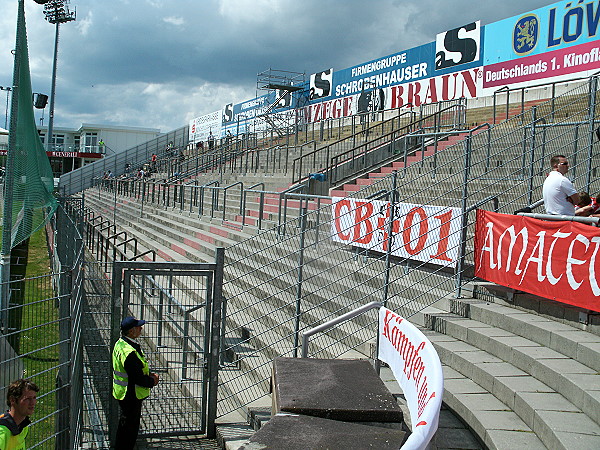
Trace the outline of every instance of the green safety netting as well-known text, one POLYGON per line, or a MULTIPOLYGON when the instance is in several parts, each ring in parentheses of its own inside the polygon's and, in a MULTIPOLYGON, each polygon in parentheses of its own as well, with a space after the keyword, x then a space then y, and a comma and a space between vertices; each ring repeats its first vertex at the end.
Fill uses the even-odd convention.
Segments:
MULTIPOLYGON (((36 127, 33 105, 26 30, 23 2, 19 2, 19 10, 17 22, 15 85, 12 93, 18 97, 13 100, 10 125, 14 125, 12 115, 16 113, 16 138, 9 138, 9 154, 7 158, 7 169, 5 176, 4 209, 5 219, 4 226, 10 226, 11 230, 10 249, 24 241, 47 222, 53 215, 57 207, 57 201, 53 194, 54 184, 52 169, 36 127), (12 220, 8 224, 6 219, 7 207, 12 211, 12 220), (12 163, 8 161, 9 158, 13 158, 12 163), (15 100, 19 101, 15 108, 15 100)), ((15 129, 11 126, 10 134, 15 129)), ((6 243, 3 238, 3 248, 6 243)), ((3 254, 8 253, 3 249, 3 254)))

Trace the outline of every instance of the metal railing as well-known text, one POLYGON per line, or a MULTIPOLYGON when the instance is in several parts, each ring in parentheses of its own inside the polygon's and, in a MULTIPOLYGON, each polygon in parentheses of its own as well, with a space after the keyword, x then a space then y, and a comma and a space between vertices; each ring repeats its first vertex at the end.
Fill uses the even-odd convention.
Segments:
POLYGON ((301 354, 302 358, 308 357, 309 351, 309 345, 310 337, 316 334, 327 330, 339 324, 363 314, 373 309, 378 309, 385 305, 380 302, 372 302, 355 309, 336 318, 306 331, 302 335, 302 352, 301 354))
MULTIPOLYGON (((554 111, 556 106, 554 103, 561 90, 564 92, 572 89, 574 84, 584 84, 589 81, 590 77, 578 77, 571 79, 537 84, 524 87, 509 88, 508 86, 502 87, 493 92, 493 123, 495 124, 510 117, 510 109, 517 105, 516 114, 521 115, 526 112, 528 103, 534 103, 549 101, 551 110, 554 111), (516 94, 518 98, 518 102, 511 102, 511 94, 516 94), (505 96, 505 102, 501 105, 499 99, 501 96, 505 96), (500 118, 500 112, 503 112, 500 118), (529 97, 528 101, 525 97, 529 97)), ((551 114, 551 119, 554 120, 554 114, 551 114)), ((594 76, 599 74, 597 72, 594 76)))
POLYGON ((126 173, 126 167, 129 166, 132 170, 142 165, 151 161, 151 157, 153 153, 164 155, 170 143, 174 143, 177 148, 185 148, 188 143, 188 126, 186 126, 162 135, 145 143, 123 151, 116 154, 107 155, 99 161, 87 165, 62 175, 60 179, 60 188, 62 196, 67 196, 84 190, 92 186, 92 180, 96 178, 101 177, 109 170, 117 177, 126 173))
MULTIPOLYGON (((457 101, 435 103, 435 109, 431 114, 423 115, 431 107, 427 105, 420 109, 420 113, 418 118, 410 111, 364 129, 364 130, 300 156, 293 160, 293 167, 292 182, 296 183, 305 179, 309 171, 324 173, 341 181, 341 178, 336 176, 336 171, 341 164, 356 161, 358 166, 365 163, 368 154, 384 146, 387 150, 387 157, 394 154, 397 149, 396 143, 405 135, 418 130, 429 130, 437 132, 447 129, 453 130, 464 127, 464 117, 465 103, 462 98, 457 101), (376 140, 368 136, 379 136, 376 140)), ((386 158, 379 155, 365 168, 373 167, 386 158)))
MULTIPOLYGON (((440 151, 420 154, 420 158, 401 171, 372 180, 359 191, 345 191, 346 197, 361 201, 379 197, 395 200, 380 209, 381 225, 361 235, 360 228, 368 229, 361 210, 349 212, 357 218, 359 230, 352 244, 344 245, 335 240, 331 224, 335 216, 327 197, 304 192, 278 192, 265 190, 263 184, 240 190, 240 201, 244 210, 240 222, 246 225, 248 210, 256 208, 261 218, 268 205, 277 219, 263 220, 256 234, 227 247, 223 288, 226 301, 220 358, 224 369, 219 374, 218 417, 236 411, 247 412, 257 400, 270 394, 271 361, 276 357, 298 355, 300 333, 376 299, 408 319, 445 296, 470 295, 469 282, 474 279, 474 210, 492 204, 494 210, 508 214, 540 197, 550 155, 561 152, 574 163, 570 170, 576 185, 590 192, 600 191, 600 182, 591 173, 600 166, 597 139, 594 132, 598 118, 597 81, 593 77, 586 86, 581 85, 550 104, 540 104, 534 109, 495 126, 484 125, 466 134, 465 139, 440 151), (456 251, 456 265, 439 265, 433 257, 423 260, 395 255, 392 248, 401 244, 413 252, 429 230, 406 223, 401 208, 417 208, 422 205, 437 205, 460 210, 460 229, 448 235, 448 250, 456 251), (363 246, 357 251, 359 240, 370 237, 388 245, 383 251, 363 246)), ((372 319, 357 317, 335 326, 312 341, 312 356, 330 358, 355 352, 372 355, 372 319)), ((156 184, 161 202, 147 203, 143 218, 136 208, 120 213, 129 220, 141 220, 151 230, 154 217, 172 220, 173 214, 194 213, 200 209, 200 186, 189 185, 180 190, 156 184)), ((239 203, 225 202, 213 193, 225 190, 213 184, 204 188, 211 193, 211 216, 221 208, 232 217, 239 215, 239 203)), ((110 204, 111 192, 99 191, 98 199, 110 204)), ((345 226, 340 230, 345 236, 355 231, 354 225, 345 226)), ((421 250, 435 255, 437 247, 425 247, 421 250)), ((221 242, 215 234, 215 246, 221 242)), ((231 198, 238 190, 231 188, 231 198)))
POLYGON ((81 420, 83 411, 81 373, 82 352, 81 341, 83 244, 78 220, 72 221, 61 206, 46 228, 49 246, 51 273, 25 278, 14 277, 9 283, 11 302, 6 313, 9 320, 0 337, 2 357, 0 361, 0 393, 6 399, 6 387, 14 380, 25 377, 33 381, 40 389, 37 395, 38 400, 27 440, 27 447, 33 449, 79 449, 79 439, 83 425, 81 420))

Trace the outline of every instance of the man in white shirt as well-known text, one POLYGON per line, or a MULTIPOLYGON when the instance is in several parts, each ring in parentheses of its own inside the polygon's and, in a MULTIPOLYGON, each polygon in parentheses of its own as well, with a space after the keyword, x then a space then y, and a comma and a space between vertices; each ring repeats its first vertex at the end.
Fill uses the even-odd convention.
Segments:
POLYGON ((543 187, 543 199, 547 214, 575 216, 575 207, 580 201, 578 193, 571 182, 565 175, 569 168, 569 163, 564 155, 555 155, 550 159, 550 163, 552 170, 544 182, 543 187))

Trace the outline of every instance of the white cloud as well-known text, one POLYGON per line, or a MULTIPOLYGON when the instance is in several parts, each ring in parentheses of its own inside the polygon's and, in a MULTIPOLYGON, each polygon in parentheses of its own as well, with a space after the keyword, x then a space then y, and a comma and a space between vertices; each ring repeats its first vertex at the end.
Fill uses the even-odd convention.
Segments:
POLYGON ((281 0, 219 0, 219 12, 225 19, 230 20, 236 23, 264 23, 270 21, 272 16, 279 15, 282 11, 290 2, 287 0, 279 1, 281 0))
POLYGON ((81 35, 85 36, 87 35, 89 30, 93 23, 93 13, 90 9, 87 13, 83 18, 79 17, 77 17, 75 25, 78 30, 81 34, 81 35))
POLYGON ((181 17, 175 17, 171 16, 173 17, 166 17, 162 20, 165 22, 176 26, 180 26, 184 24, 185 22, 185 20, 181 17))

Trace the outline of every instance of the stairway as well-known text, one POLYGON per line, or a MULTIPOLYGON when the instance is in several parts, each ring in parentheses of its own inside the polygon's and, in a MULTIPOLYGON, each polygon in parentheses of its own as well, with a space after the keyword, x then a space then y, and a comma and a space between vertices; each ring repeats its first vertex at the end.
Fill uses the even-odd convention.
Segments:
MULTIPOLYGON (((454 280, 448 273, 392 263, 389 306, 422 327, 440 354, 446 379, 444 405, 457 414, 486 448, 510 449, 526 447, 559 449, 600 448, 600 337, 599 317, 555 302, 500 289, 484 293, 481 286, 473 283, 463 288, 465 298, 455 299, 454 280)), ((271 361, 278 356, 291 356, 296 311, 298 247, 298 234, 280 236, 274 231, 258 232, 252 220, 240 227, 239 196, 232 189, 224 218, 198 218, 196 212, 146 205, 142 211, 137 200, 123 196, 117 199, 117 224, 139 238, 143 249, 154 248, 165 261, 213 261, 215 247, 226 246, 227 261, 225 292, 228 302, 225 342, 227 367, 221 374, 219 413, 221 421, 240 422, 249 417, 256 425, 268 418, 270 402, 269 386, 271 361)), ((326 239, 320 239, 316 228, 307 236, 310 243, 302 257, 311 262, 305 266, 300 328, 315 325, 379 296, 382 287, 378 277, 385 262, 374 255, 357 254, 326 239)), ((473 180, 469 185, 469 202, 494 194, 503 195, 502 204, 508 207, 523 201, 527 187, 514 187, 524 167, 522 161, 524 144, 515 139, 502 138, 492 144, 492 158, 481 158, 473 167, 473 180), (492 172, 486 164, 501 161, 492 172)), ((418 166, 432 156, 431 149, 407 161, 407 174, 399 188, 405 198, 445 200, 443 204, 454 204, 461 196, 462 169, 460 155, 450 143, 440 154, 448 155, 439 165, 440 179, 430 172, 419 173, 418 166)), ((311 353, 323 358, 372 356, 372 338, 363 337, 370 320, 354 321, 312 342, 311 353)), ((114 194, 92 191, 85 203, 111 218, 114 206, 114 194)), ((345 196, 380 179, 389 168, 332 191, 332 195, 345 196)), ((280 209, 276 195, 267 200, 263 214, 264 228, 274 225, 280 209)), ((276 191, 288 187, 285 176, 273 178, 257 173, 253 181, 274 181, 268 190, 276 191)), ((289 228, 298 227, 298 202, 290 201, 289 228)), ((249 195, 247 209, 256 218, 258 195, 249 195)), ((544 174, 534 174, 536 187, 538 194, 544 174)), ((321 221, 327 224, 326 206, 321 221)))
POLYGON ((539 311, 516 307, 496 297, 495 302, 469 299, 452 299, 447 310, 425 313, 423 317, 427 335, 434 345, 443 364, 445 380, 445 403, 465 421, 489 448, 545 448, 555 449, 600 448, 600 335, 600 321, 591 326, 582 326, 568 320, 558 320, 551 314, 571 307, 541 299, 537 299, 539 311))

